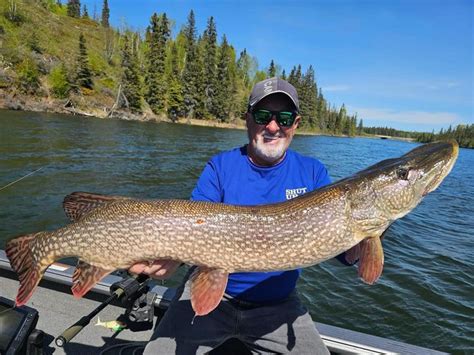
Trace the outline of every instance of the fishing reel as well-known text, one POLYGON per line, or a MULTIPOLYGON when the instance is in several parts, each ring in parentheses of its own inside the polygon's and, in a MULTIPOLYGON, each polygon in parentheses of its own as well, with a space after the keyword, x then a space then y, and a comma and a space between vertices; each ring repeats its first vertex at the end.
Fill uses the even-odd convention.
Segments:
POLYGON ((143 274, 131 277, 126 277, 110 286, 110 296, 90 313, 84 316, 55 339, 56 346, 62 347, 72 339, 86 326, 87 326, 94 317, 109 304, 115 301, 120 300, 126 307, 125 315, 126 319, 132 321, 127 323, 128 328, 132 330, 140 330, 151 329, 153 325, 154 309, 154 303, 156 294, 149 292, 149 287, 147 284, 149 277, 143 274))
POLYGON ((156 297, 156 293, 150 292, 150 288, 147 283, 149 277, 143 274, 139 274, 136 278, 132 277, 127 277, 111 285, 110 289, 111 295, 122 289, 123 293, 119 299, 126 309, 125 313, 125 317, 136 325, 140 324, 151 327, 153 323, 154 315, 154 304, 156 297))

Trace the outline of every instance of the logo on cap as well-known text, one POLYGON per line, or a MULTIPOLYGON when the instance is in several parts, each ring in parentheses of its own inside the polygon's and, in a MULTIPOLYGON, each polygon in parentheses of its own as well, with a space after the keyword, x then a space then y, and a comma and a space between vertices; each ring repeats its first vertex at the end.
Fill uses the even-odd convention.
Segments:
POLYGON ((272 80, 269 80, 264 83, 264 93, 267 94, 271 93, 273 90, 273 84, 272 80))

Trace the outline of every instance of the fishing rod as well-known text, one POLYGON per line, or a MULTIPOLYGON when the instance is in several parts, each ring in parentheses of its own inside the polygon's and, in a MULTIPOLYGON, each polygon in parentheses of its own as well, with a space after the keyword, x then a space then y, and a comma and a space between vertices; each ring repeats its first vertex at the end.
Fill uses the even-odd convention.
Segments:
MULTIPOLYGON (((62 347, 69 342, 90 323, 93 318, 109 304, 116 300, 120 300, 131 305, 129 308, 131 308, 136 300, 140 299, 143 295, 147 293, 149 289, 146 283, 149 278, 150 277, 144 274, 140 274, 134 276, 128 277, 111 285, 110 289, 111 295, 88 315, 84 316, 71 326, 55 339, 56 346, 62 347)), ((137 317, 128 316, 132 320, 136 320, 137 317)), ((145 317, 145 321, 150 317, 145 317)), ((128 309, 126 313, 130 313, 128 309)))

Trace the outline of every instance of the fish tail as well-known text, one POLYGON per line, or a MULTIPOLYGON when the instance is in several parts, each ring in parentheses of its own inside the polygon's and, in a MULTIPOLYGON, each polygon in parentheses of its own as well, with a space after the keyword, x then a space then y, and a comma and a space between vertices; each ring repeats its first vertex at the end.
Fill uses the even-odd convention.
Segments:
POLYGON ((17 237, 7 242, 5 251, 8 258, 13 269, 17 274, 20 282, 20 287, 15 302, 15 306, 21 306, 27 303, 37 286, 48 265, 40 261, 39 255, 36 255, 32 248, 38 235, 43 233, 35 233, 17 237))

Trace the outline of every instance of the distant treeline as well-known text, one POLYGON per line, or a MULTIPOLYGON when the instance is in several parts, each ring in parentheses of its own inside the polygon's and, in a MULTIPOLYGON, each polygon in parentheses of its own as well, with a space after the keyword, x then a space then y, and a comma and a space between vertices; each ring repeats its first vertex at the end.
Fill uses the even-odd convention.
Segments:
POLYGON ((364 133, 395 137, 410 138, 422 143, 426 143, 441 140, 455 139, 461 147, 470 148, 474 148, 474 124, 469 125, 457 125, 454 129, 450 126, 447 130, 442 129, 437 133, 433 132, 429 133, 425 132, 413 132, 398 130, 386 127, 363 127, 364 133))
POLYGON ((398 137, 405 138, 417 139, 419 134, 418 132, 414 132, 392 129, 394 128, 384 127, 364 127, 363 130, 365 133, 370 134, 386 136, 398 137))
POLYGON ((469 125, 458 125, 453 129, 450 125, 447 130, 441 129, 436 135, 434 132, 430 133, 422 133, 417 137, 417 141, 424 143, 440 140, 454 139, 458 142, 461 147, 470 148, 474 148, 474 124, 469 125))

